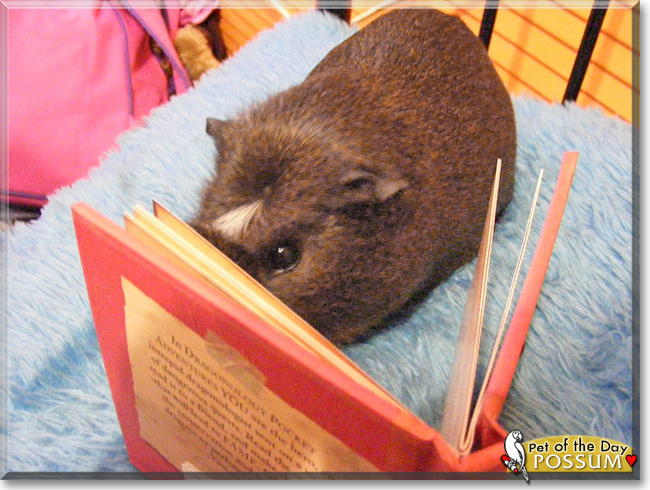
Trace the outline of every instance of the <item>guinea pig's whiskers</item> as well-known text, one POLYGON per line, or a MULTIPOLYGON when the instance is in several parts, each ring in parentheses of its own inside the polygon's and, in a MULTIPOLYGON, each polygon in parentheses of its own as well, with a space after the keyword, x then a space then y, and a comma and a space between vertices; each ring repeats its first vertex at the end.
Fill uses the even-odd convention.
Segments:
POLYGON ((215 220, 212 224, 214 231, 220 233, 225 237, 232 240, 238 240, 242 238, 251 222, 262 205, 262 200, 258 200, 251 203, 239 206, 229 211, 215 220))

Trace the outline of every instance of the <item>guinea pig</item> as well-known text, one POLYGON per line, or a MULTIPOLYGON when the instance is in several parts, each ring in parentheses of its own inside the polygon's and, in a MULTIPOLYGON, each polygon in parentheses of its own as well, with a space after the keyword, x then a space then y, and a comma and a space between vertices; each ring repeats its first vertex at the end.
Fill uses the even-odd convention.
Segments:
POLYGON ((461 20, 432 9, 392 10, 332 50, 310 73, 302 83, 249 108, 230 120, 207 119, 207 131, 214 139, 218 151, 215 174, 206 185, 192 226, 335 344, 344 345, 371 331, 423 289, 433 288, 476 255, 480 243, 498 157, 503 161, 498 209, 500 213, 513 196, 516 149, 516 127, 511 100, 483 46, 461 20))

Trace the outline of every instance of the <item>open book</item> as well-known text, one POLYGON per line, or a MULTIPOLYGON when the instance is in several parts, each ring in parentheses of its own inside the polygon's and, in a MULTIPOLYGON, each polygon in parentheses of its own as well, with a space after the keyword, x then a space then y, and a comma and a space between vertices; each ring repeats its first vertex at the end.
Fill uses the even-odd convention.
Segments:
MULTIPOLYGON (((473 398, 499 180, 499 163, 473 282, 468 297, 440 432, 428 426, 369 377, 332 344, 197 233, 157 203, 152 214, 139 206, 125 218, 125 230, 82 202, 72 206, 79 249, 95 325, 114 402, 131 462, 145 472, 246 472, 505 471, 500 458, 506 433, 499 425, 497 419, 515 369, 551 253, 577 161, 577 153, 567 152, 538 244, 501 350, 497 353, 508 312, 507 308, 478 398, 473 398)), ((507 304, 512 300, 516 275, 507 304)), ((522 266, 523 250, 515 270, 522 266)), ((532 212, 524 241, 529 233, 532 212)))

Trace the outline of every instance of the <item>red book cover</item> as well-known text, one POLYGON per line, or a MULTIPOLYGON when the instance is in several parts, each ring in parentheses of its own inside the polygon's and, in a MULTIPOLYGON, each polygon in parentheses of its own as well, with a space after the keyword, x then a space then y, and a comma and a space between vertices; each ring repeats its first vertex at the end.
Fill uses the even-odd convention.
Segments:
MULTIPOLYGON (((327 363, 274 330, 215 288, 152 251, 121 228, 81 202, 72 207, 78 243, 94 320, 108 378, 130 459, 136 467, 146 472, 175 471, 182 469, 168 461, 142 437, 127 335, 128 295, 136 291, 135 302, 149 299, 205 343, 222 343, 240 355, 241 370, 254 373, 248 376, 239 374, 239 390, 243 385, 253 394, 261 388, 279 397, 279 411, 293 409, 314 422, 315 427, 293 427, 281 420, 280 414, 265 414, 266 419, 258 421, 276 437, 266 444, 281 451, 283 442, 291 451, 299 441, 311 443, 321 437, 333 447, 323 447, 321 451, 339 454, 347 447, 358 456, 358 462, 344 461, 333 467, 321 453, 310 462, 305 457, 321 450, 310 447, 298 454, 295 468, 283 462, 274 467, 264 458, 237 466, 225 467, 222 471, 421 471, 429 469, 432 456, 431 440, 435 432, 425 424, 352 380, 327 363), (302 457, 304 465, 296 465, 302 457)), ((248 398, 224 382, 215 390, 229 400, 221 413, 214 411, 214 419, 221 415, 237 422, 245 416, 253 417, 255 402, 251 400, 247 408, 239 398, 248 398)), ((250 439, 270 436, 244 424, 244 428, 221 442, 241 452, 255 445, 250 439)), ((171 335, 157 344, 168 353, 169 361, 160 355, 153 360, 164 367, 163 373, 173 370, 174 358, 178 358, 171 335)), ((163 410, 181 412, 183 387, 175 387, 161 404, 163 410)), ((184 371, 181 375, 212 371, 198 361, 198 365, 184 371)), ((442 458, 440 469, 448 469, 454 456, 451 452, 442 458)), ((201 471, 218 471, 188 460, 184 461, 201 471)), ((184 414, 190 420, 200 409, 186 409, 184 414)), ((223 429, 214 422, 208 431, 219 432, 223 429)), ((179 420, 179 425, 193 423, 188 420, 179 420)), ((169 430, 162 423, 159 431, 169 430)))
MULTIPOLYGON (((478 424, 472 453, 462 458, 438 433, 387 395, 313 351, 269 325, 188 267, 181 266, 83 203, 72 205, 75 229, 92 312, 108 379, 130 460, 139 470, 150 473, 172 472, 181 478, 180 472, 466 472, 505 471, 501 458, 507 433, 496 421, 511 379, 530 318, 515 312, 514 329, 509 332, 503 345, 513 345, 499 355, 478 424)), ((553 244, 573 170, 561 172, 558 188, 537 249, 529 275, 536 284, 524 289, 519 305, 534 305, 553 244)), ((575 166, 576 154, 566 154, 566 166, 575 166)))

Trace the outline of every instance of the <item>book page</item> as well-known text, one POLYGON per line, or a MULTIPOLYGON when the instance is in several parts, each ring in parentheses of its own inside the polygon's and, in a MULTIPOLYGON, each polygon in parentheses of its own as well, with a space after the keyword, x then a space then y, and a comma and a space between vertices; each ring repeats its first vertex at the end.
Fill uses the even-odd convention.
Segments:
POLYGON ((500 180, 501 159, 497 163, 494 181, 487 212, 482 239, 479 249, 474 273, 464 310, 449 383, 449 387, 443 410, 440 432, 450 445, 463 455, 468 453, 466 433, 470 416, 471 404, 479 353, 482 329, 488 277, 500 180))
POLYGON ((213 333, 209 333, 205 339, 181 322, 123 277, 122 283, 125 299, 126 334, 141 436, 178 469, 194 468, 202 472, 235 471, 247 472, 276 471, 290 472, 299 471, 323 472, 378 471, 372 464, 304 415, 290 406, 266 387, 264 376, 238 352, 213 333))
POLYGON ((544 171, 540 172, 531 205, 519 255, 506 301, 500 325, 496 335, 484 377, 473 410, 471 405, 480 344, 487 280, 493 235, 500 164, 500 159, 497 164, 497 174, 489 206, 482 243, 480 247, 473 279, 466 304, 450 380, 450 386, 443 413, 441 432, 445 438, 457 451, 460 456, 466 456, 472 449, 477 424, 482 411, 488 385, 499 349, 530 234, 544 171))

